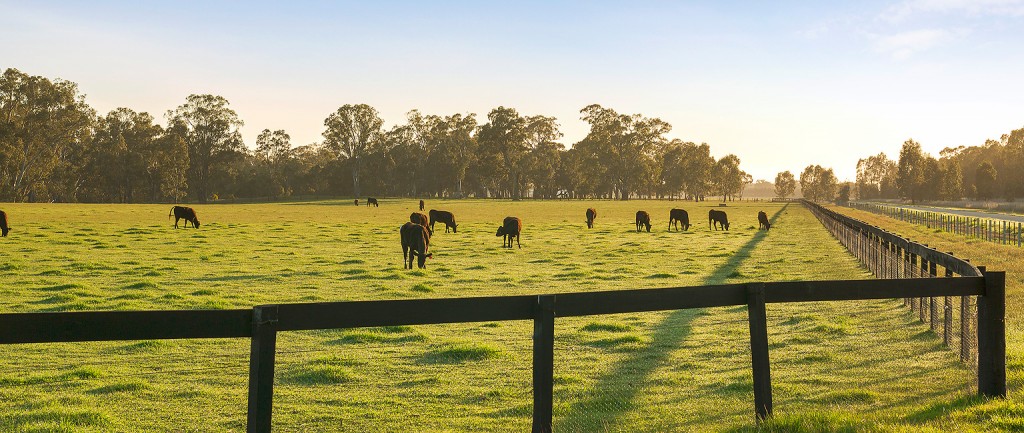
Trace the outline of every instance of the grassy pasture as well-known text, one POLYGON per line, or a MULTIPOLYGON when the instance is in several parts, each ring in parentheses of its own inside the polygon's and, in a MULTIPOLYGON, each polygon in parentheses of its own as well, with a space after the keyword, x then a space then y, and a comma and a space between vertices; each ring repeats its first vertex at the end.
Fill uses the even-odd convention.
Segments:
MULTIPOLYGON (((436 232, 427 270, 403 270, 397 230, 416 206, 416 200, 382 200, 380 208, 355 207, 348 201, 196 206, 202 229, 174 230, 166 216, 170 206, 4 204, 15 230, 1 242, 0 312, 136 309, 244 308, 266 303, 529 294, 780 280, 868 278, 867 274, 802 206, 761 203, 729 204, 730 232, 710 232, 706 220, 708 206, 684 202, 590 202, 428 201, 428 207, 453 211, 460 224, 458 234, 436 232), (524 219, 523 249, 503 249, 493 232, 507 214, 524 219), (668 209, 678 206, 689 210, 693 226, 687 233, 666 232, 668 209), (640 208, 652 213, 653 233, 635 233, 632 216, 640 208), (756 211, 765 210, 776 224, 771 233, 757 232, 756 211), (586 230, 583 213, 588 206, 599 210, 594 230, 586 230)), ((531 322, 504 322, 285 333, 279 335, 274 431, 524 431, 530 428, 531 322)), ((748 431, 754 422, 745 307, 556 319, 555 431, 748 431)), ((765 427, 779 431, 983 431, 978 424, 943 416, 947 409, 973 401, 970 375, 940 342, 895 301, 769 305, 768 314, 777 421, 765 427)), ((0 364, 0 432, 244 432, 248 339, 1 346, 0 364)))

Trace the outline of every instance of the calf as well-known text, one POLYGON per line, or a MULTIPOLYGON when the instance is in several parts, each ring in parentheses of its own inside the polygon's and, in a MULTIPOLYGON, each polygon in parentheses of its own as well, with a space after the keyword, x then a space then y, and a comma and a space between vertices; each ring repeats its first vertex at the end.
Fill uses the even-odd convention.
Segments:
POLYGON ((196 230, 200 225, 196 213, 193 208, 180 206, 173 206, 169 214, 169 218, 173 215, 175 219, 174 227, 178 229, 178 222, 181 218, 185 220, 184 227, 187 228, 188 223, 191 222, 196 230))
POLYGON ((711 209, 713 210, 709 210, 709 231, 712 227, 717 231, 719 223, 727 232, 729 228, 729 224, 726 212, 711 209))
POLYGON ((586 220, 588 228, 592 228, 595 219, 597 214, 595 209, 593 208, 588 208, 586 212, 586 220))
POLYGON ((636 228, 637 232, 640 232, 642 227, 645 225, 647 232, 650 232, 651 226, 650 218, 649 214, 645 211, 640 210, 636 214, 636 228))
POLYGON ((2 237, 6 237, 11 229, 8 223, 7 215, 4 211, 0 210, 0 231, 2 231, 2 237))
POLYGON ((379 207, 377 199, 372 197, 368 197, 367 200, 367 206, 368 208, 371 204, 375 207, 379 207))
POLYGON ((763 228, 766 231, 770 230, 771 224, 766 213, 760 210, 757 217, 759 222, 759 230, 763 228))
POLYGON ((688 212, 682 209, 675 208, 670 210, 669 231, 671 231, 676 224, 682 225, 682 230, 688 230, 690 225, 689 221, 688 212))
POLYGON ((512 241, 514 237, 516 242, 521 250, 521 245, 519 242, 520 235, 522 227, 522 223, 520 219, 516 217, 508 216, 503 221, 503 225, 498 228, 496 236, 504 236, 503 241, 503 247, 512 248, 512 241))
POLYGON ((419 200, 419 210, 422 211, 424 210, 425 206, 425 204, 423 200, 419 200))
POLYGON ((430 220, 427 215, 419 212, 413 212, 410 216, 410 222, 421 225, 428 229, 428 233, 432 235, 432 230, 430 224, 430 220))
POLYGON ((445 224, 446 233, 448 233, 450 228, 455 233, 457 233, 457 225, 454 216, 451 212, 435 210, 429 210, 430 222, 430 227, 432 232, 435 223, 440 222, 445 224))
POLYGON ((419 268, 425 268, 425 262, 428 257, 432 257, 432 253, 428 253, 429 247, 429 232, 425 226, 411 222, 406 222, 400 229, 401 242, 403 251, 403 268, 412 269, 413 263, 413 259, 417 258, 417 264, 419 268))

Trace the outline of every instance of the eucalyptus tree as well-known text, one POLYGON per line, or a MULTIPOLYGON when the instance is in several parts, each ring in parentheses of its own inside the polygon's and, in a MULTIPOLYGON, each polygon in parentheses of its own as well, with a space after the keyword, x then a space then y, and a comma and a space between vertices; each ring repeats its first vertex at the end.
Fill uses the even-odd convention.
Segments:
POLYGON ((41 200, 52 199, 71 200, 80 181, 81 157, 84 147, 91 137, 91 128, 95 113, 85 102, 75 83, 58 79, 52 81, 42 76, 31 76, 9 67, 0 77, 0 200, 23 201, 33 198, 41 200))
POLYGON ((375 109, 365 104, 348 104, 341 107, 325 119, 324 146, 335 154, 337 158, 347 160, 351 169, 353 192, 355 196, 361 196, 360 179, 363 171, 364 159, 376 149, 382 142, 383 122, 375 109))
POLYGON ((478 127, 477 140, 479 145, 480 177, 487 182, 488 189, 500 189, 504 186, 506 194, 515 199, 521 198, 520 182, 521 170, 521 162, 528 150, 526 133, 527 123, 525 118, 521 117, 515 109, 501 106, 491 110, 488 114, 488 122, 478 127))
POLYGON ((587 136, 574 146, 583 152, 594 156, 596 161, 604 166, 606 175, 612 180, 621 200, 626 200, 635 192, 654 183, 657 176, 656 152, 664 141, 664 135, 671 130, 671 125, 657 118, 646 118, 639 114, 627 115, 620 114, 612 110, 595 104, 582 108, 582 119, 590 124, 590 130, 587 136))
POLYGON ((475 114, 470 113, 466 115, 456 114, 439 118, 434 122, 430 135, 433 151, 430 155, 430 166, 435 168, 434 178, 439 182, 437 192, 454 191, 455 198, 464 196, 464 185, 469 167, 475 160, 478 143, 475 134, 478 128, 475 114))
POLYGON ((838 181, 831 168, 826 169, 819 165, 808 165, 802 172, 799 179, 803 196, 809 200, 814 201, 830 201, 835 198, 838 181))
POLYGON ((126 203, 156 199, 150 195, 154 191, 153 182, 160 183, 159 176, 152 176, 163 169, 162 165, 170 162, 165 156, 159 146, 164 132, 162 128, 154 123, 154 119, 150 114, 121 107, 111 111, 97 121, 87 163, 88 180, 95 196, 105 201, 110 200, 126 203))
POLYGON ((723 157, 716 162, 713 171, 713 180, 715 187, 716 193, 722 195, 723 202, 729 197, 733 197, 741 193, 748 175, 739 168, 740 160, 735 154, 730 154, 723 157))
POLYGON ((775 193, 778 198, 787 198, 795 192, 796 184, 796 180, 793 174, 787 170, 777 174, 774 184, 775 193))
POLYGON ((927 170, 927 161, 928 157, 924 154, 920 144, 911 139, 905 142, 902 146, 898 163, 896 182, 902 196, 910 199, 912 203, 915 203, 923 198, 928 187, 929 172, 927 170))
POLYGON ((257 136, 255 154, 262 167, 262 171, 266 178, 263 182, 269 197, 278 197, 290 195, 292 189, 288 183, 288 171, 292 148, 290 135, 284 130, 274 130, 265 129, 257 136))
POLYGON ((235 111, 229 107, 229 102, 224 97, 208 94, 187 96, 186 103, 173 110, 167 112, 168 132, 182 138, 188 150, 189 166, 187 173, 187 181, 194 197, 201 202, 208 200, 213 190, 215 179, 231 180, 231 176, 225 172, 230 161, 246 151, 239 130, 244 124, 235 111))
MULTIPOLYGON (((558 194, 557 173, 560 168, 561 156, 565 149, 564 145, 558 142, 563 136, 556 118, 539 115, 527 117, 525 130, 527 154, 523 161, 521 169, 526 175, 526 179, 533 187, 533 198, 553 198, 558 194)), ((526 183, 521 181, 521 186, 526 183)))

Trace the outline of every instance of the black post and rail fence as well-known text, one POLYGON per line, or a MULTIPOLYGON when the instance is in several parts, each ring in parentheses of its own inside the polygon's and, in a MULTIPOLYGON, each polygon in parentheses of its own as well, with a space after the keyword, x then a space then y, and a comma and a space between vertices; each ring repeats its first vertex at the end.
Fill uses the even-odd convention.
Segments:
MULTIPOLYGON (((364 301, 265 305, 249 309, 190 311, 124 311, 0 314, 0 344, 130 340, 213 338, 249 338, 251 342, 247 432, 271 432, 275 357, 279 332, 368 327, 525 320, 533 320, 533 432, 551 432, 553 416, 554 339, 558 318, 599 315, 747 305, 749 319, 754 415, 758 421, 772 415, 772 390, 768 341, 767 304, 778 303, 887 299, 919 299, 957 297, 977 297, 977 369, 978 393, 984 396, 1004 396, 1006 391, 1005 365, 1004 280, 1003 272, 979 272, 970 264, 932 250, 924 250, 903 242, 895 245, 954 271, 960 277, 942 278, 896 277, 864 280, 773 282, 557 294, 437 299, 364 301)), ((830 226, 855 224, 812 204, 807 205, 830 226)), ((868 229, 844 240, 879 244, 890 239, 868 229)))

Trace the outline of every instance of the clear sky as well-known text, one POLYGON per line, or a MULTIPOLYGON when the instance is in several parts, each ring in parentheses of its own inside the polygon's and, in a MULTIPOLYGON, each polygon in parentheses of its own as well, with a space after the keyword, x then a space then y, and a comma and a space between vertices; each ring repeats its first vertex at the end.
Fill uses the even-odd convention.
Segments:
POLYGON ((63 78, 78 83, 88 102, 102 114, 120 105, 151 113, 159 120, 194 92, 224 95, 246 123, 242 133, 250 147, 261 129, 286 129, 296 146, 320 141, 325 117, 345 103, 367 103, 379 110, 388 127, 404 121, 406 111, 417 109, 429 114, 476 113, 481 120, 494 106, 509 106, 526 115, 540 114, 558 117, 568 146, 582 138, 588 130, 578 111, 593 102, 626 113, 662 118, 674 126, 669 137, 710 144, 714 155, 738 154, 742 168, 759 179, 772 179, 779 170, 798 172, 812 162, 834 168, 840 179, 853 179, 857 159, 883 151, 895 158, 904 140, 912 137, 933 155, 946 146, 977 145, 1024 125, 1024 0, 935 0, 831 2, 638 2, 606 1, 552 2, 411 1, 305 2, 110 1, 64 2, 0 0, 0 68, 14 67, 32 75, 63 78))

